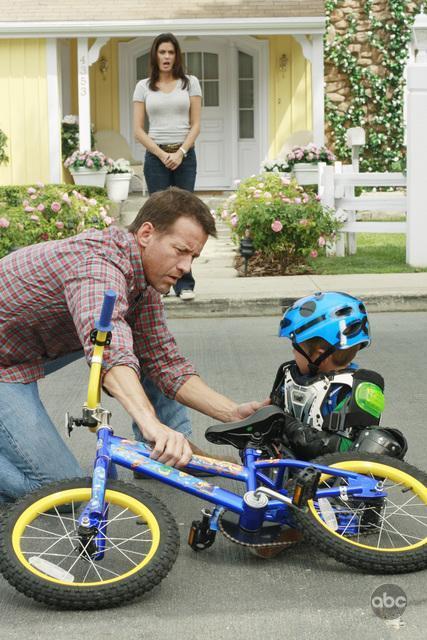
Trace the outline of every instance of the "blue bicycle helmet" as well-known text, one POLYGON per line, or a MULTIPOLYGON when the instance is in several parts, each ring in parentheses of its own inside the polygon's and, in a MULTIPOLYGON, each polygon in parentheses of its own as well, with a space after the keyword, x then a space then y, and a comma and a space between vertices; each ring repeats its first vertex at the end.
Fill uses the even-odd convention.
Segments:
POLYGON ((279 336, 289 338, 294 346, 313 338, 321 338, 330 344, 333 350, 344 350, 359 344, 361 348, 368 346, 371 341, 368 318, 364 304, 361 300, 345 293, 331 291, 329 292, 318 292, 313 295, 307 296, 296 301, 284 314, 280 325, 279 336))

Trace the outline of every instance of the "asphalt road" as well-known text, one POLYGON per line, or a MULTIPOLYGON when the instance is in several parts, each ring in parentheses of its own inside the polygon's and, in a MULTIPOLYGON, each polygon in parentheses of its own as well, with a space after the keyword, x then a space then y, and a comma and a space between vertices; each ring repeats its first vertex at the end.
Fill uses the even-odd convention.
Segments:
MULTIPOLYGON (((198 517, 202 502, 151 481, 138 482, 163 499, 176 518, 181 532, 181 550, 177 561, 168 577, 142 599, 118 609, 95 612, 60 612, 48 609, 16 592, 0 577, 0 639, 16 639, 29 636, 38 639, 73 640, 84 636, 93 639, 123 637, 131 639, 241 639, 245 638, 282 639, 339 639, 343 637, 378 640, 397 637, 414 640, 424 638, 427 607, 426 572, 393 577, 367 575, 341 565, 307 545, 298 545, 272 560, 262 560, 251 555, 246 550, 219 537, 211 549, 196 555, 185 542, 192 519, 198 517), (392 629, 373 615, 370 604, 371 594, 377 586, 391 582, 399 585, 407 593, 408 605, 402 619, 405 625, 398 630, 392 629)), ((267 397, 278 365, 289 358, 290 352, 287 341, 276 338, 278 320, 274 318, 240 318, 236 319, 188 319, 171 321, 171 326, 184 353, 190 356, 207 382, 220 391, 239 401, 267 397)), ((386 380, 386 407, 383 424, 403 428, 410 444, 407 460, 427 470, 426 383, 427 345, 426 340, 427 313, 396 313, 372 315, 374 344, 360 355, 359 364, 382 372, 386 380)), ((78 416, 84 398, 87 369, 83 361, 77 361, 49 376, 40 384, 42 396, 51 415, 61 431, 65 409, 78 416)), ((91 433, 78 431, 69 442, 85 468, 90 471, 94 441, 91 433)), ((113 423, 119 436, 130 433, 129 420, 114 400, 105 401, 113 410, 113 423)), ((204 442, 203 431, 213 421, 194 413, 194 440, 208 450, 218 452, 219 448, 204 442)), ((136 483, 127 470, 121 470, 121 478, 136 483)))

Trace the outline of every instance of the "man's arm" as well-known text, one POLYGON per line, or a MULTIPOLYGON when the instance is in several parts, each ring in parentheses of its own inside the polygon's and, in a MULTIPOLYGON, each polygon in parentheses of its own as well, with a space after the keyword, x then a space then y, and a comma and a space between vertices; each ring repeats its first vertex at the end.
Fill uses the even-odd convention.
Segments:
POLYGON ((222 422, 229 422, 241 420, 249 416, 261 407, 270 403, 269 398, 262 402, 258 402, 254 401, 245 403, 239 405, 235 402, 211 388, 198 376, 193 375, 181 386, 176 395, 175 399, 185 405, 202 413, 222 422))
POLYGON ((153 452, 151 457, 165 464, 173 466, 186 466, 191 459, 192 453, 189 443, 182 434, 171 429, 159 421, 155 414, 154 410, 145 393, 136 372, 128 366, 114 366, 108 370, 103 379, 103 385, 112 396, 116 398, 135 421, 145 439, 153 443, 153 452))

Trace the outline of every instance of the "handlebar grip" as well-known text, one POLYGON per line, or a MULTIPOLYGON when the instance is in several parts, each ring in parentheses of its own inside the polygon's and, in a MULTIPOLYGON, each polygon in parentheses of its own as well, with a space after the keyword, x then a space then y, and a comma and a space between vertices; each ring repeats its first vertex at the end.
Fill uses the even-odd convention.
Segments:
POLYGON ((95 326, 98 331, 107 332, 112 330, 111 320, 115 303, 116 302, 117 294, 114 290, 107 290, 104 294, 104 299, 100 317, 95 323, 95 326))

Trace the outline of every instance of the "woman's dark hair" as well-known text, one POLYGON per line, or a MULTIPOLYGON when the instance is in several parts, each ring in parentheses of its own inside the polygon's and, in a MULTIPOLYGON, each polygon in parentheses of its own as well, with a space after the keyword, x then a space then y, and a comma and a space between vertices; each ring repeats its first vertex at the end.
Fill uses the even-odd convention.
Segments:
POLYGON ((159 79, 160 72, 159 71, 157 56, 157 52, 160 45, 164 43, 171 43, 175 50, 175 59, 172 71, 173 78, 181 79, 183 84, 182 89, 188 89, 189 81, 185 73, 183 62, 183 58, 177 38, 171 33, 162 33, 154 39, 150 52, 150 70, 149 89, 153 91, 157 91, 156 83, 159 79))
POLYGON ((196 221, 202 228, 206 234, 215 237, 217 236, 215 221, 208 206, 193 193, 176 187, 169 187, 168 189, 154 193, 148 199, 139 211, 135 219, 128 227, 128 231, 133 233, 137 232, 144 222, 150 222, 159 233, 167 233, 170 229, 180 217, 187 217, 196 221))

